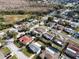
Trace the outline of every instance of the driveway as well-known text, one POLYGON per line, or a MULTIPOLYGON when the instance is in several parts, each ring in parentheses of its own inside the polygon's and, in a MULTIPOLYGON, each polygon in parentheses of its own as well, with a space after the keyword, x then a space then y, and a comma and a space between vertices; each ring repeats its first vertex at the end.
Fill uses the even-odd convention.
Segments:
POLYGON ((8 42, 7 46, 11 51, 13 53, 17 56, 18 59, 30 59, 20 51, 19 52, 19 48, 16 47, 14 43, 10 43, 8 42))
POLYGON ((5 59, 5 58, 2 52, 0 50, 0 59, 5 59))

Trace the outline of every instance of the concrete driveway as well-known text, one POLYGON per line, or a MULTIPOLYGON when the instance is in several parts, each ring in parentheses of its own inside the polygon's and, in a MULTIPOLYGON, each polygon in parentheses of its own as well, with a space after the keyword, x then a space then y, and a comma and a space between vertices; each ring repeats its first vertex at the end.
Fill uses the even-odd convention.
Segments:
POLYGON ((18 46, 17 48, 16 45, 14 43, 10 43, 8 42, 7 46, 11 51, 13 53, 17 56, 18 59, 28 59, 30 58, 25 55, 20 51, 19 50, 18 46))
POLYGON ((5 58, 2 52, 0 50, 0 59, 5 59, 5 58))

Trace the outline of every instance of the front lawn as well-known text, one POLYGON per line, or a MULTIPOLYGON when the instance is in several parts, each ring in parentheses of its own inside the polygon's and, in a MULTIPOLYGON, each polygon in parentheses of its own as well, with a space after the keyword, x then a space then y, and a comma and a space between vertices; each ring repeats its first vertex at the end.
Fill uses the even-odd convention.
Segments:
POLYGON ((35 56, 31 59, 36 59, 36 56, 35 56))
POLYGON ((2 48, 1 49, 1 50, 4 55, 8 55, 6 54, 10 53, 10 51, 8 47, 4 47, 2 48))
POLYGON ((33 54, 31 51, 26 48, 22 48, 21 50, 23 53, 29 57, 33 54))
POLYGON ((62 49, 63 48, 55 44, 52 44, 52 48, 53 47, 59 50, 60 52, 62 49))
POLYGON ((79 27, 75 29, 77 30, 75 31, 79 32, 79 27))
POLYGON ((39 56, 35 56, 31 59, 43 59, 39 56))
POLYGON ((63 31, 60 33, 68 35, 69 34, 64 31, 63 31))
POLYGON ((19 46, 19 48, 23 46, 19 41, 15 40, 14 43, 18 48, 19 46))
POLYGON ((42 46, 46 46, 45 45, 43 42, 39 41, 36 42, 42 46))
POLYGON ((5 43, 5 41, 1 39, 0 38, 0 43, 5 43))
POLYGON ((10 58, 8 59, 17 59, 17 57, 15 55, 10 58))

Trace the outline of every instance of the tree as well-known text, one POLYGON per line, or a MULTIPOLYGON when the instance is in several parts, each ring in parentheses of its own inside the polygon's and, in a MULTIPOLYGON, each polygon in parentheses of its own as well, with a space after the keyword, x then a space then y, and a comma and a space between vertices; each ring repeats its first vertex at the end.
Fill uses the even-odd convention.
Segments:
POLYGON ((25 11, 19 10, 18 13, 19 14, 23 15, 24 13, 25 15, 25 11))
POLYGON ((69 22, 64 21, 65 25, 64 23, 64 26, 68 26, 69 24, 69 22))
POLYGON ((52 41, 51 43, 50 41, 45 44, 48 46, 52 46, 52 41))
POLYGON ((48 22, 49 22, 53 21, 53 17, 48 17, 48 22))
POLYGON ((64 46, 60 52, 59 59, 61 59, 62 55, 65 51, 67 48, 69 44, 69 42, 65 42, 64 46))
POLYGON ((45 46, 41 46, 41 50, 45 50, 45 46))

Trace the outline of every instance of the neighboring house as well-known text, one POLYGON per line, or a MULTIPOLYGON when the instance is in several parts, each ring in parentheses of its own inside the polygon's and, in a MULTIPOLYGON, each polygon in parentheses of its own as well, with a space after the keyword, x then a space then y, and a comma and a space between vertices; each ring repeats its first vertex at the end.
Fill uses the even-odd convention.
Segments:
POLYGON ((30 19, 28 20, 27 21, 27 22, 31 22, 35 19, 30 19))
POLYGON ((54 17, 53 21, 56 23, 58 23, 58 22, 60 19, 61 18, 54 17))
POLYGON ((0 45, 1 46, 2 46, 1 42, 0 45))
POLYGON ((65 24, 65 21, 64 20, 60 20, 59 19, 58 24, 63 25, 65 24))
POLYGON ((19 32, 23 31, 28 30, 28 29, 30 25, 24 23, 20 25, 15 24, 17 25, 14 25, 14 28, 18 30, 19 32))
POLYGON ((23 36, 19 38, 19 41, 24 44, 30 44, 28 43, 32 42, 32 38, 27 36, 23 36))
POLYGON ((55 39, 54 42, 56 44, 60 46, 63 46, 64 45, 64 41, 59 39, 55 39))
POLYGON ((37 31, 39 33, 43 33, 47 30, 45 28, 39 27, 34 29, 36 30, 34 31, 37 31))
POLYGON ((42 37, 42 33, 37 32, 37 31, 34 30, 30 32, 30 35, 38 37, 42 37))
POLYGON ((39 21, 35 19, 31 22, 34 24, 37 24, 39 21))
POLYGON ((4 32, 0 32, 0 38, 4 38, 2 37, 6 34, 4 32))
POLYGON ((44 33, 43 36, 45 39, 52 40, 54 36, 54 35, 48 33, 44 33))
POLYGON ((48 30, 42 27, 38 27, 36 28, 33 30, 32 30, 30 34, 36 36, 37 37, 41 37, 43 34, 44 33, 48 30))
POLYGON ((3 36, 5 33, 4 32, 0 32, 0 36, 3 36))
POLYGON ((74 34, 75 32, 73 29, 69 28, 64 28, 64 31, 70 34, 74 34))
POLYGON ((79 27, 79 23, 73 22, 72 21, 69 25, 72 27, 70 28, 75 28, 79 27))
POLYGON ((76 59, 76 58, 79 54, 79 46, 73 43, 71 45, 70 43, 65 52, 65 53, 71 57, 73 57, 75 59, 76 59))
POLYGON ((25 32, 20 32, 17 34, 17 38, 21 37, 21 36, 25 35, 25 32))
POLYGON ((73 22, 77 22, 78 24, 79 20, 79 19, 73 19, 73 22))
POLYGON ((74 34, 75 39, 76 38, 79 38, 79 32, 78 32, 74 34))
POLYGON ((30 50, 34 53, 39 54, 41 52, 41 48, 37 45, 33 43, 30 43, 32 44, 28 44, 30 45, 28 46, 30 50))
POLYGON ((57 23, 48 22, 47 24, 46 22, 47 26, 51 27, 55 27, 53 26, 57 23))
POLYGON ((17 34, 18 30, 14 28, 10 28, 9 31, 12 32, 16 32, 17 34))
POLYGON ((64 28, 64 26, 57 24, 52 28, 54 28, 58 30, 63 30, 64 28))
POLYGON ((43 51, 42 52, 40 55, 41 59, 58 59, 58 56, 59 54, 48 47, 45 47, 47 48, 43 51))

